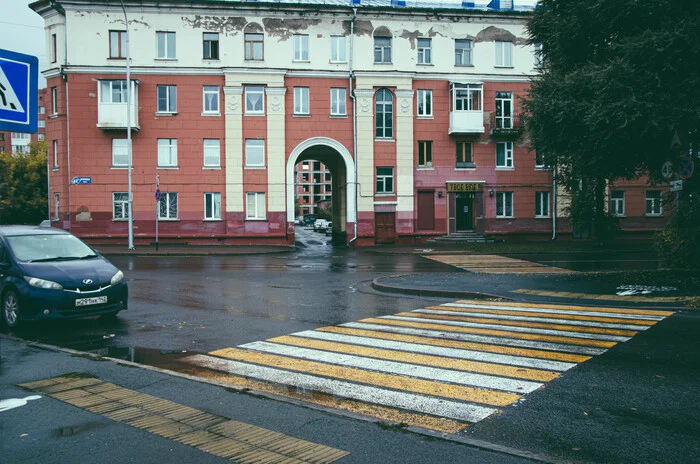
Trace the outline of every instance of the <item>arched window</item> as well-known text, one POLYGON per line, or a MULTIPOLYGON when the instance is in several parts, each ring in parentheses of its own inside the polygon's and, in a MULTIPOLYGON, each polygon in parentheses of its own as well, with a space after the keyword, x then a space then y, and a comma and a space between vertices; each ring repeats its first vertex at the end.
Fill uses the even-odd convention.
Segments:
POLYGON ((375 115, 376 131, 376 138, 393 138, 393 96, 390 90, 386 89, 381 89, 376 92, 376 111, 375 115))
POLYGON ((264 58, 263 51, 264 53, 263 46, 264 36, 262 27, 256 23, 250 23, 244 28, 245 54, 245 60, 252 61, 262 61, 264 58))

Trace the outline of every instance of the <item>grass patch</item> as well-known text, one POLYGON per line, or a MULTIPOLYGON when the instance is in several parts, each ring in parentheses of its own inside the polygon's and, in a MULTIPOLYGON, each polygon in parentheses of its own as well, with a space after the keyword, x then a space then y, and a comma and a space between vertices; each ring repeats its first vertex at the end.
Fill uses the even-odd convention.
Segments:
POLYGON ((97 376, 93 374, 86 372, 69 372, 71 373, 64 374, 59 377, 74 379, 82 379, 93 378, 97 378, 97 376))
POLYGON ((82 358, 100 362, 105 361, 107 361, 107 359, 101 356, 87 353, 75 353, 70 356, 76 358, 82 358))
POLYGON ((408 424, 402 422, 400 423, 392 423, 381 421, 377 423, 377 425, 384 430, 396 432, 405 432, 408 426, 408 424))

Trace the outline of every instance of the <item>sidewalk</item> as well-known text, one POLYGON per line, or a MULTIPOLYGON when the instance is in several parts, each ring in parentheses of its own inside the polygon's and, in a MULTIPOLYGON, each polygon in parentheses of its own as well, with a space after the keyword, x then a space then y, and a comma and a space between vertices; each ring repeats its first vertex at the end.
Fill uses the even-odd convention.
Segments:
POLYGON ((173 256, 242 255, 285 253, 295 252, 295 247, 267 245, 199 245, 177 244, 160 244, 157 251, 155 245, 136 245, 133 250, 129 250, 126 244, 120 245, 108 244, 110 245, 91 245, 101 253, 106 256, 128 255, 133 256, 173 256))

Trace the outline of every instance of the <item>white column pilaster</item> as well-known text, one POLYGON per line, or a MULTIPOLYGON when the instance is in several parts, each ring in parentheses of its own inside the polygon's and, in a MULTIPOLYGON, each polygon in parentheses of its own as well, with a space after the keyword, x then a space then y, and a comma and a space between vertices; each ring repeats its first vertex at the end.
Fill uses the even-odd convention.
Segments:
POLYGON ((244 212, 243 189, 243 160, 242 119, 242 87, 224 86, 225 102, 225 155, 226 165, 225 170, 226 195, 225 212, 244 212))
POLYGON ((397 211, 413 211, 414 207, 414 163, 413 106, 414 90, 395 90, 397 104, 396 119, 396 164, 397 168, 396 177, 397 199, 397 211))
POLYGON ((357 153, 356 153, 358 197, 357 208, 358 213, 374 211, 374 185, 375 181, 374 168, 374 131, 373 105, 374 89, 369 89, 363 90, 358 89, 354 90, 357 101, 357 153))
POLYGON ((286 155, 285 136, 285 99, 286 87, 266 87, 267 103, 267 141, 268 193, 268 212, 282 212, 286 211, 285 196, 285 164, 286 155))

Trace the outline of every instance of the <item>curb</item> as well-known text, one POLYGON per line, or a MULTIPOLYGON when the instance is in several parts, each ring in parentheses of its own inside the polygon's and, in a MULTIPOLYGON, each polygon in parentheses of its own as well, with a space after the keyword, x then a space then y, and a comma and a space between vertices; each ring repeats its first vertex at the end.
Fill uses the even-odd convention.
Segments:
POLYGON ((379 281, 386 278, 393 278, 407 276, 405 275, 393 275, 395 276, 380 277, 373 280, 371 284, 372 288, 379 291, 390 293, 395 293, 419 296, 453 298, 490 299, 501 299, 515 302, 515 298, 480 292, 466 291, 444 290, 425 289, 384 284, 379 281))
POLYGON ((186 257, 209 256, 245 256, 256 255, 277 254, 292 253, 296 251, 293 247, 288 250, 254 251, 246 252, 236 252, 232 253, 228 252, 217 252, 175 251, 150 251, 144 252, 128 250, 121 251, 100 251, 99 248, 95 248, 104 256, 123 256, 146 257, 186 257))

